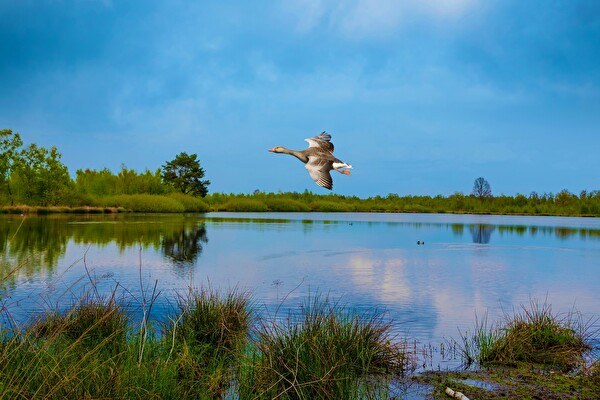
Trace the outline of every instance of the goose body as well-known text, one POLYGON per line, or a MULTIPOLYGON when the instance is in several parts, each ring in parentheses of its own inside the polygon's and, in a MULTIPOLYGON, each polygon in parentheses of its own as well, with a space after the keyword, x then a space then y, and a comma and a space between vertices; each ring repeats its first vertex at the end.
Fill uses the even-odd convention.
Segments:
POLYGON ((294 156, 304 163, 307 170, 310 176, 318 185, 331 190, 333 186, 333 181, 329 171, 334 170, 346 175, 351 175, 349 170, 352 166, 336 158, 333 154, 334 146, 331 142, 331 136, 323 131, 320 135, 305 139, 309 144, 308 148, 302 151, 291 150, 281 146, 277 146, 268 150, 271 152, 278 153, 289 154, 294 156))

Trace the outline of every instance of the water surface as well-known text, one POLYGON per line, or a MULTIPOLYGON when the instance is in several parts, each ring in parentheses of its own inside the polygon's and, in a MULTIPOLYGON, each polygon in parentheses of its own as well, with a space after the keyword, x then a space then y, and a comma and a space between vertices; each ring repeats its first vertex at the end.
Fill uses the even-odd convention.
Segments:
POLYGON ((127 300, 134 318, 140 294, 156 280, 161 293, 154 311, 156 319, 165 318, 172 310, 178 293, 184 293, 188 287, 208 284, 218 289, 235 287, 250 291, 260 312, 273 313, 281 304, 280 313, 303 302, 309 293, 322 292, 358 310, 384 309, 397 324, 399 333, 423 345, 431 344, 435 347, 473 325, 475 313, 496 321, 506 312, 533 298, 549 301, 556 312, 565 312, 575 308, 589 318, 600 316, 600 219, 578 218, 487 216, 432 214, 312 213, 213 213, 204 215, 55 215, 40 217, 0 216, 0 277, 18 267, 1 289, 2 306, 10 310, 10 317, 20 324, 48 307, 65 308, 94 281, 99 291, 107 294, 116 288, 120 296, 127 300))

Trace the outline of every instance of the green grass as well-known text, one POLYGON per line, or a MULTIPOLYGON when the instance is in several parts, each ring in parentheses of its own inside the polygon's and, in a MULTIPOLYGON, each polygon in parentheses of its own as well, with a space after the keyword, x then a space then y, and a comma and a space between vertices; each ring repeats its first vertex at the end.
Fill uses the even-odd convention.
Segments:
POLYGON ((395 341, 391 334, 391 325, 378 316, 368 317, 354 314, 315 295, 302 307, 299 315, 292 315, 284 322, 263 322, 253 349, 241 369, 239 389, 241 399, 318 399, 387 398, 388 384, 402 375, 406 364, 406 356, 402 344, 395 341))
POLYGON ((210 211, 210 208, 206 202, 197 197, 192 196, 174 192, 166 196, 177 201, 183 205, 185 212, 189 212, 204 213, 210 211))
POLYGON ((139 194, 137 195, 119 195, 103 197, 96 200, 97 205, 107 207, 121 207, 127 210, 135 212, 149 212, 153 213, 184 212, 185 208, 183 204, 176 200, 167 196, 157 195, 139 194))
POLYGON ((585 357, 592 349, 591 342, 597 333, 590 330, 591 324, 585 324, 582 320, 580 315, 574 312, 560 315, 552 312, 550 305, 544 302, 531 301, 529 305, 523 305, 519 311, 507 316, 503 324, 487 326, 487 319, 476 323, 473 333, 468 332, 461 334, 460 351, 466 364, 477 362, 482 365, 488 365, 517 366, 521 363, 535 364, 564 371, 570 371, 585 364, 585 357))

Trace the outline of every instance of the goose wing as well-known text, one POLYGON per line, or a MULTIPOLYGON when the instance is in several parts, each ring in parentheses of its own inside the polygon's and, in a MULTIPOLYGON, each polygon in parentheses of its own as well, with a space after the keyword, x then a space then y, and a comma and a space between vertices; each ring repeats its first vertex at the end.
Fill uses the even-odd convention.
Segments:
POLYGON ((305 168, 308 170, 309 174, 313 180, 318 185, 331 190, 333 186, 333 182, 330 173, 331 168, 332 170, 332 162, 333 161, 313 156, 309 156, 308 161, 305 165, 305 168))
POLYGON ((316 148, 327 151, 332 152, 334 151, 334 146, 331 142, 331 136, 324 131, 320 134, 314 137, 305 139, 309 144, 309 148, 316 148))

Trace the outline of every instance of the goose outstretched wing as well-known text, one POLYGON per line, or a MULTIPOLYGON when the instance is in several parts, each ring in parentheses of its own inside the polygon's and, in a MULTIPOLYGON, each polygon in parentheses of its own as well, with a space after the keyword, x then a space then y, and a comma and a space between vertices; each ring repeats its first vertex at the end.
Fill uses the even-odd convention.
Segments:
POLYGON ((331 136, 324 131, 320 134, 311 138, 304 139, 309 143, 309 148, 313 148, 313 147, 321 149, 326 151, 333 152, 334 150, 334 146, 331 142, 331 136))

